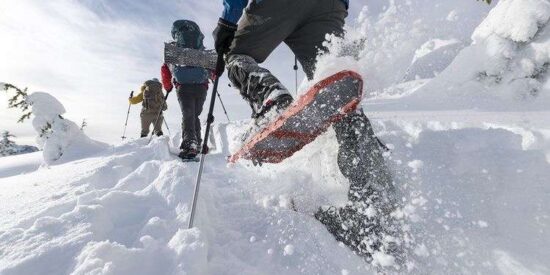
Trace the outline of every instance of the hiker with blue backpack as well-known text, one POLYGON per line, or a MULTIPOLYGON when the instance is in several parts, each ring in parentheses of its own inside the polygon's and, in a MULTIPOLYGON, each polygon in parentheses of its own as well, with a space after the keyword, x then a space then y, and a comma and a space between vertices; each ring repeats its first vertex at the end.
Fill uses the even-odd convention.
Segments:
MULTIPOLYGON (((161 69, 162 83, 166 91, 170 92, 175 88, 182 115, 182 141, 180 147, 179 157, 185 160, 193 159, 197 156, 201 142, 201 126, 199 116, 202 112, 204 103, 206 99, 208 87, 208 82, 211 77, 211 71, 200 67, 174 65, 165 63, 161 69)), ((188 20, 178 20, 173 23, 171 34, 174 41, 170 43, 174 43, 177 47, 204 50, 203 40, 204 36, 199 27, 195 22, 188 20)))

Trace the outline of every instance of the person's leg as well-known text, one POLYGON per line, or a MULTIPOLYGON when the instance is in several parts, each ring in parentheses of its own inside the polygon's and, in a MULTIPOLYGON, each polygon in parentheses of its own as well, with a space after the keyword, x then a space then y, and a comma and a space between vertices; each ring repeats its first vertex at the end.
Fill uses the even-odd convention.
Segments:
MULTIPOLYGON (((338 161, 341 172, 353 183, 349 194, 355 193, 362 188, 371 175, 378 175, 381 183, 386 187, 391 179, 385 165, 376 136, 369 121, 361 109, 350 114, 334 125, 340 147, 338 161)), ((318 1, 314 12, 301 27, 292 33, 285 41, 299 59, 307 76, 311 79, 315 69, 314 63, 319 51, 327 51, 322 45, 326 38, 326 34, 342 35, 347 12, 344 4, 339 0, 305 0, 309 1, 318 1)), ((350 194, 350 200, 354 198, 350 194)))
POLYGON ((371 258, 372 252, 381 250, 396 257, 400 263, 402 255, 395 246, 396 242, 383 240, 390 236, 399 241, 400 233, 397 222, 391 217, 391 213, 396 207, 395 189, 393 185, 392 178, 383 156, 383 150, 379 144, 369 121, 362 111, 358 109, 357 113, 348 116, 334 126, 339 145, 338 164, 341 172, 350 182, 350 188, 348 194, 349 201, 345 207, 322 209, 315 214, 316 218, 326 225, 328 230, 335 235, 337 239, 348 245, 361 255, 371 258), (343 223, 347 225, 346 231, 341 227, 343 223))
POLYGON ((149 128, 152 122, 151 123, 150 117, 147 112, 142 112, 140 113, 141 125, 141 131, 140 135, 141 137, 145 137, 148 136, 149 130, 149 128))
POLYGON ((259 66, 279 44, 285 40, 297 27, 301 19, 308 11, 304 1, 288 0, 265 0, 261 1, 252 1, 240 21, 234 39, 227 57, 227 62, 228 75, 234 87, 240 90, 241 95, 245 98, 252 108, 255 115, 260 115, 281 98, 291 101, 290 93, 270 71, 259 66))
POLYGON ((184 86, 180 86, 177 90, 177 94, 178 100, 182 114, 182 142, 179 149, 185 150, 189 150, 192 144, 196 142, 195 124, 196 122, 194 115, 195 111, 194 96, 193 98, 192 93, 188 93, 184 86))
POLYGON ((237 55, 233 54, 228 57, 228 75, 234 87, 239 89, 242 97, 248 102, 252 109, 253 113, 253 117, 261 116, 270 109, 273 103, 277 101, 280 96, 286 96, 290 97, 290 94, 284 85, 268 70, 259 66, 257 62, 251 57, 247 55, 237 55))
POLYGON ((284 41, 297 57, 308 79, 312 79, 315 68, 315 64, 317 56, 320 52, 328 50, 322 45, 326 40, 327 34, 343 35, 344 31, 345 18, 347 17, 348 13, 345 6, 341 0, 301 0, 313 6, 310 13, 304 20, 284 41))
POLYGON ((152 123, 155 124, 154 127, 154 131, 153 133, 158 136, 162 136, 163 135, 162 128, 163 122, 164 120, 163 115, 161 112, 160 117, 157 112, 155 115, 155 117, 152 123), (158 117, 158 121, 157 119, 158 117), (156 125, 155 123, 156 121, 156 125))
MULTIPOLYGON (((341 172, 350 181, 350 188, 348 192, 349 203, 344 207, 340 208, 331 207, 320 209, 315 215, 337 239, 368 259, 374 250, 383 250, 387 252, 392 249, 381 241, 384 236, 396 236, 397 232, 390 216, 391 211, 395 208, 392 179, 383 157, 381 149, 370 122, 362 110, 362 108, 348 115, 333 126, 339 146, 338 163, 341 172), (374 210, 377 214, 372 216, 374 210)), ((320 51, 327 51, 322 45, 326 38, 326 34, 342 35, 345 19, 347 12, 343 3, 339 0, 305 0, 309 1, 318 1, 313 15, 284 41, 297 56, 309 80, 313 77, 316 57, 320 51)))
POLYGON ((196 95, 195 100, 195 119, 196 117, 195 127, 196 139, 199 146, 199 148, 202 144, 201 125, 201 123, 199 117, 203 111, 203 107, 207 97, 207 87, 201 87, 196 95))

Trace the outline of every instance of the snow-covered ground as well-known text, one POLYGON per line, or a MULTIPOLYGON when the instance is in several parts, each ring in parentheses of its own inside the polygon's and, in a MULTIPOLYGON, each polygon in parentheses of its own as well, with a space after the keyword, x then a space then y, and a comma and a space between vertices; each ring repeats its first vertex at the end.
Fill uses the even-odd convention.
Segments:
POLYGON ((0 178, 4 177, 8 177, 18 175, 25 173, 32 172, 38 169, 43 161, 43 157, 42 152, 34 152, 20 155, 10 156, 0 158, 0 178))
MULTIPOLYGON (((282 164, 258 167, 242 164, 227 167, 225 159, 242 125, 216 125, 216 150, 207 158, 195 229, 186 229, 190 203, 198 164, 181 162, 169 152, 176 148, 177 139, 159 138, 146 146, 146 139, 132 141, 112 147, 90 158, 42 168, 33 173, 0 179, 2 207, 0 213, 0 266, 3 274, 87 274, 95 272, 102 274, 259 274, 370 274, 373 268, 336 241, 324 227, 307 213, 322 204, 344 202, 348 185, 335 166, 336 146, 333 133, 328 133, 282 164), (294 198, 302 214, 289 209, 289 198, 294 198)), ((464 112, 455 120, 457 114, 419 113, 381 113, 371 114, 380 137, 393 149, 388 157, 402 196, 406 220, 415 239, 409 262, 413 271, 438 273, 529 274, 548 274, 549 266, 550 224, 550 162, 550 126, 530 128, 528 118, 509 124, 491 120, 496 116, 464 112)))
MULTIPOLYGON (((401 217, 410 238, 404 274, 550 274, 550 176, 550 87, 548 83, 550 2, 543 0, 501 0, 475 32, 470 42, 451 22, 462 22, 465 30, 472 24, 480 24, 466 4, 442 3, 431 7, 432 1, 405 1, 390 1, 385 9, 363 10, 357 27, 350 29, 346 39, 331 46, 334 53, 347 52, 353 56, 329 55, 319 59, 318 79, 346 66, 364 74, 367 96, 362 104, 381 139, 392 150, 385 155, 396 183, 402 209, 396 215, 401 217), (432 9, 443 11, 439 19, 419 21, 410 14, 432 9), (369 39, 362 49, 350 49, 349 44, 365 35, 369 39), (429 34, 426 25, 441 23, 441 30, 429 34), (368 13, 378 14, 375 21, 368 13)), ((45 114, 34 123, 52 121, 68 129, 69 136, 55 135, 51 144, 60 151, 43 152, 47 165, 19 156, 5 158, 11 165, 0 169, 0 274, 370 274, 396 272, 369 264, 335 239, 311 214, 321 205, 345 203, 349 182, 340 174, 336 162, 337 145, 332 129, 281 164, 256 167, 244 162, 228 166, 225 157, 239 147, 239 135, 247 122, 216 123, 202 181, 195 229, 186 229, 198 163, 181 163, 174 155, 178 146, 178 136, 155 138, 149 145, 146 138, 108 146, 95 142, 84 135, 67 119, 58 120, 56 114, 65 112, 59 105, 56 112, 45 114), (295 201, 298 212, 291 210, 290 199, 295 201)))

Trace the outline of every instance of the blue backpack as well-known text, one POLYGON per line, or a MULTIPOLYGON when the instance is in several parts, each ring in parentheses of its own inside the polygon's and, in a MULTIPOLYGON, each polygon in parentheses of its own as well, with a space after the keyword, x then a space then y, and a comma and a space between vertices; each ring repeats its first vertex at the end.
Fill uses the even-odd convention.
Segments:
MULTIPOLYGON (((202 50, 205 48, 203 44, 204 36, 200 30, 199 26, 195 22, 188 20, 178 20, 173 23, 171 34, 177 46, 183 48, 188 48, 202 50)), ((173 76, 176 82, 183 84, 203 84, 208 82, 209 75, 209 71, 206 69, 198 67, 184 66, 178 66, 176 65, 173 70, 173 76)))

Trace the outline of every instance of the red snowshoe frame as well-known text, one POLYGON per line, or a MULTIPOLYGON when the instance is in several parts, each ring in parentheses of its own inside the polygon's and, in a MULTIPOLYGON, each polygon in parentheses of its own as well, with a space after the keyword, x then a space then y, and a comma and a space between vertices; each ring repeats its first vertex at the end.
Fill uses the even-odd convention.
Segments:
POLYGON ((317 83, 304 94, 279 117, 265 128, 255 135, 237 152, 229 158, 229 162, 234 163, 241 158, 251 160, 256 163, 278 163, 291 156, 324 132, 334 123, 340 120, 347 114, 355 110, 362 99, 363 87, 362 77, 358 73, 351 71, 341 71, 317 83), (329 90, 334 87, 335 91, 329 90))

